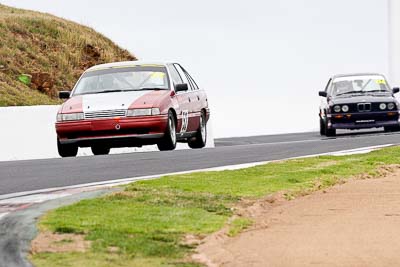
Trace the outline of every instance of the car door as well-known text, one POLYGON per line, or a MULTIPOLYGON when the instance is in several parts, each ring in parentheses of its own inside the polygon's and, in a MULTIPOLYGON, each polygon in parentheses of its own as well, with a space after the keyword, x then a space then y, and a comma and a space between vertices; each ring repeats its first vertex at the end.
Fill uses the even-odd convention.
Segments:
POLYGON ((203 110, 208 111, 208 101, 207 96, 204 90, 200 89, 197 84, 189 73, 184 69, 185 73, 186 74, 189 81, 190 82, 193 89, 192 93, 195 100, 195 102, 193 105, 193 107, 196 113, 197 113, 196 116, 200 116, 202 111, 203 110))
MULTIPOLYGON (((191 106, 190 101, 189 103, 190 97, 190 86, 188 85, 189 90, 185 92, 177 92, 175 96, 174 96, 176 99, 180 108, 176 109, 177 115, 177 132, 183 134, 187 132, 188 132, 189 121, 189 117, 191 106)), ((173 64, 169 64, 168 67, 172 80, 174 88, 175 89, 176 84, 180 84, 185 83, 175 66, 173 64)))
MULTIPOLYGON (((183 82, 187 84, 189 89, 187 92, 179 92, 178 95, 181 99, 182 102, 185 102, 185 108, 188 113, 187 116, 187 125, 186 132, 196 132, 199 127, 199 122, 200 118, 199 111, 197 105, 199 101, 198 99, 192 83, 189 79, 185 71, 179 64, 175 63, 174 66, 178 72, 183 82)), ((184 126, 183 129, 184 131, 184 126)))

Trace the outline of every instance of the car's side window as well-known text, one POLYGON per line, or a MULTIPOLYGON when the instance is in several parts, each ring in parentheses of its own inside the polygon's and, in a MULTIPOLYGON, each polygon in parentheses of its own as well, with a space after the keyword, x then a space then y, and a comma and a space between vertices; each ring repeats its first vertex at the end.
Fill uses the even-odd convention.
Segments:
POLYGON ((197 84, 194 80, 186 70, 184 70, 186 75, 187 75, 187 76, 189 80, 192 84, 194 90, 199 90, 199 88, 197 84))
POLYGON ((180 84, 184 83, 181 78, 178 72, 174 66, 172 65, 168 65, 168 67, 170 71, 171 77, 174 84, 174 85, 179 84, 180 84))
POLYGON ((194 90, 192 83, 189 81, 187 76, 182 68, 179 64, 174 64, 174 66, 177 70, 180 76, 183 81, 183 83, 184 83, 188 84, 189 90, 194 90))

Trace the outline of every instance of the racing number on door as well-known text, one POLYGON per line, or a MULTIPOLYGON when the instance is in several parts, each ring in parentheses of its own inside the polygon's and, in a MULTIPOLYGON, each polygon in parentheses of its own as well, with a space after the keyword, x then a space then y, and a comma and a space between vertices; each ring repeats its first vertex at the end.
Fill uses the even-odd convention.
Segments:
POLYGON ((187 111, 182 111, 182 125, 180 133, 181 131, 181 133, 185 133, 187 131, 189 120, 189 112, 187 111))

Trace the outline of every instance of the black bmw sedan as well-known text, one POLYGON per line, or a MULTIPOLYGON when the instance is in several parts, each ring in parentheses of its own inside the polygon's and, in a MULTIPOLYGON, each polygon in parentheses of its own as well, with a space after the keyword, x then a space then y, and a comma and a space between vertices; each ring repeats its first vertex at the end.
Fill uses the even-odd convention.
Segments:
POLYGON ((358 74, 338 75, 331 77, 324 91, 320 91, 318 95, 322 97, 321 101, 319 117, 320 117, 320 135, 335 136, 337 129, 353 129, 376 128, 382 127, 387 131, 393 131, 400 130, 399 117, 399 110, 400 106, 394 95, 399 92, 399 88, 390 88, 385 77, 380 74, 369 74, 364 73, 358 74))

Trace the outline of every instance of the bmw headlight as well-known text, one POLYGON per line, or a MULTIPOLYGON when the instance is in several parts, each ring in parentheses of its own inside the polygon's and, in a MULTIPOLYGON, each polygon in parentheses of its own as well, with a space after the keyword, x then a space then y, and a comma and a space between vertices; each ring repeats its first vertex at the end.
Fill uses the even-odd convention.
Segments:
POLYGON ((385 103, 381 103, 379 106, 379 107, 381 110, 385 110, 387 106, 385 103))
POLYGON ((71 113, 67 114, 57 114, 57 122, 68 121, 74 121, 83 120, 84 118, 84 113, 71 113))
POLYGON ((343 105, 342 108, 343 113, 344 112, 348 112, 349 110, 349 106, 347 105, 343 105))
POLYGON ((393 103, 389 103, 387 106, 389 110, 393 110, 395 108, 395 104, 393 103))
POLYGON ((142 116, 159 115, 160 115, 160 112, 159 108, 146 108, 144 109, 131 109, 127 111, 127 115, 125 116, 131 117, 142 116))
POLYGON ((337 106, 334 106, 334 112, 339 113, 341 111, 341 107, 339 105, 335 105, 337 106))

